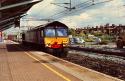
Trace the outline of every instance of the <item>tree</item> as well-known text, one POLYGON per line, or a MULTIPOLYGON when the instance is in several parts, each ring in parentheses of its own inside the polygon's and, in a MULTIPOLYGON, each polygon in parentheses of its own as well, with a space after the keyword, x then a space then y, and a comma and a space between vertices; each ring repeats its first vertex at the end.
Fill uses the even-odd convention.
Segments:
POLYGON ((76 29, 70 28, 69 31, 69 35, 71 35, 75 36, 76 35, 75 30, 76 29))

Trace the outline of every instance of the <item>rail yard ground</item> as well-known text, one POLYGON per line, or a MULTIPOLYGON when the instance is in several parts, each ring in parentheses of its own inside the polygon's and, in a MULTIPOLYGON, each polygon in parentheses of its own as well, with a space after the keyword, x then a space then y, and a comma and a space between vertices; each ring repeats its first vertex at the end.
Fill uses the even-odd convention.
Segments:
POLYGON ((117 48, 116 44, 114 43, 110 43, 106 45, 104 45, 94 44, 94 45, 89 42, 89 44, 88 42, 85 46, 83 45, 72 45, 70 48, 73 50, 71 51, 72 55, 71 53, 68 59, 65 59, 85 67, 93 69, 107 74, 112 76, 117 77, 121 79, 125 80, 125 72, 124 74, 125 68, 125 48, 117 48), (78 58, 80 59, 77 59, 78 58))
POLYGON ((38 51, 34 49, 29 49, 28 47, 24 47, 17 43, 15 43, 11 41, 5 41, 4 43, 0 43, 0 81, 123 81, 119 79, 118 79, 102 73, 98 72, 92 70, 69 62, 53 56, 49 54, 45 53, 41 51, 38 51))
POLYGON ((80 65, 94 70, 110 75, 121 79, 124 80, 125 80, 125 71, 124 73, 125 69, 125 57, 118 56, 112 55, 102 54, 89 52, 85 52, 81 51, 71 50, 69 56, 64 60, 68 60, 69 61, 80 65))

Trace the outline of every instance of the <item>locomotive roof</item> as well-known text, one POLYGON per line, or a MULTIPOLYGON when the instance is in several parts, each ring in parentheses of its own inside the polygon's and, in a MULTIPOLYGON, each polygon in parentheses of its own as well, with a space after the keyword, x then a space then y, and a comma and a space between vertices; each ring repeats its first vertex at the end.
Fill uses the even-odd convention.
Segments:
POLYGON ((69 27, 64 24, 58 21, 54 21, 49 23, 41 25, 40 25, 30 30, 33 30, 46 27, 51 26, 62 26, 67 28, 69 27))

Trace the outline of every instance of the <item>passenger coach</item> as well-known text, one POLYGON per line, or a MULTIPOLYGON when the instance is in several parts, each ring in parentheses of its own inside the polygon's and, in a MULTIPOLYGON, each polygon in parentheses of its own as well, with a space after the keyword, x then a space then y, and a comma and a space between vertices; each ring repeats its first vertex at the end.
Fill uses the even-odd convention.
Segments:
POLYGON ((23 44, 32 44, 32 45, 34 44, 38 46, 47 51, 51 52, 57 56, 63 57, 67 56, 68 48, 69 41, 68 34, 68 27, 64 24, 60 22, 56 21, 50 23, 43 25, 42 25, 35 27, 35 28, 23 33, 22 36, 22 40, 23 44))

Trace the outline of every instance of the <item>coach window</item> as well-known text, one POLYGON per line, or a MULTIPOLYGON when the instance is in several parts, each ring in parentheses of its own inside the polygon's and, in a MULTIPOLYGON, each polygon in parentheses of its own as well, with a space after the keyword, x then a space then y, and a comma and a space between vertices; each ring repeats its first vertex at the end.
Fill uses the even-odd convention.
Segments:
POLYGON ((55 36, 55 29, 45 29, 45 36, 51 37, 55 36))

